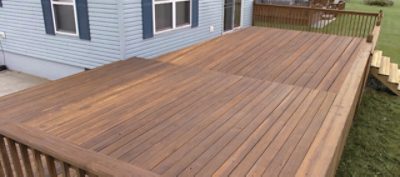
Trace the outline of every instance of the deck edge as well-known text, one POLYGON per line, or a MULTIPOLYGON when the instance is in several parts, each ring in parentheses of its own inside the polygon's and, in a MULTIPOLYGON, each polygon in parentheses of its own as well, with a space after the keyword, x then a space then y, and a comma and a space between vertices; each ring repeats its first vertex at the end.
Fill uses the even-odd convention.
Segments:
POLYGON ((356 110, 358 104, 363 91, 365 77, 369 76, 366 67, 368 65, 371 52, 375 45, 367 42, 363 42, 360 50, 342 87, 338 93, 330 111, 327 116, 320 130, 314 140, 307 154, 297 172, 296 176, 335 176, 335 173, 338 166, 345 142, 353 120, 356 110))

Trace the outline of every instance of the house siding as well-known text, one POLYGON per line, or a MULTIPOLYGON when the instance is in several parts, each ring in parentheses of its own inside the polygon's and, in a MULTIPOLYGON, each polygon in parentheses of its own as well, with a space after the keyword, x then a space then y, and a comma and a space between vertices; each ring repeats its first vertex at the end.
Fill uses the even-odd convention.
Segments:
POLYGON ((139 57, 150 58, 172 51, 212 38, 222 35, 223 1, 209 0, 199 0, 199 26, 194 28, 189 27, 159 34, 155 34, 153 38, 143 40, 142 31, 141 0, 124 0, 124 20, 126 40, 126 57, 138 56, 139 57), (214 26, 214 31, 210 33, 210 26, 214 26))
POLYGON ((116 0, 88 0, 91 35, 91 41, 81 40, 77 37, 57 35, 46 35, 41 4, 41 0, 3 0, 3 6, 0 10, 0 31, 6 32, 6 40, 2 41, 5 51, 29 56, 49 61, 75 66, 86 68, 92 68, 121 59, 119 31, 118 26, 118 13, 117 9, 118 5, 116 0))
MULTIPOLYGON (((134 56, 147 58, 151 58, 207 40, 220 36, 223 32, 223 1, 219 0, 199 0, 199 26, 194 28, 189 27, 160 34, 155 34, 153 38, 144 40, 142 29, 141 0, 88 0, 89 16, 90 21, 91 37, 91 41, 81 40, 77 37, 58 35, 54 36, 46 34, 40 0, 3 0, 3 8, 0 8, 0 31, 6 32, 6 40, 2 41, 5 51, 13 53, 20 54, 48 61, 84 68, 92 68, 123 59, 129 58, 134 56), (210 26, 214 26, 214 31, 210 33, 210 26)), ((253 0, 243 0, 243 11, 242 26, 251 26, 251 19, 253 0)))

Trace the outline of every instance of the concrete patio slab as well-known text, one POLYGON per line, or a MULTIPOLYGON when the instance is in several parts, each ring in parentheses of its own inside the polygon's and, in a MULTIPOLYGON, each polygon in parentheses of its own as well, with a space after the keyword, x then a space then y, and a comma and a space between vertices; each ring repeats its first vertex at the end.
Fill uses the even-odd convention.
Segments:
POLYGON ((18 72, 6 70, 7 71, 1 71, 0 74, 0 96, 8 95, 9 94, 22 90, 35 86, 48 81, 48 80, 30 75, 18 72))

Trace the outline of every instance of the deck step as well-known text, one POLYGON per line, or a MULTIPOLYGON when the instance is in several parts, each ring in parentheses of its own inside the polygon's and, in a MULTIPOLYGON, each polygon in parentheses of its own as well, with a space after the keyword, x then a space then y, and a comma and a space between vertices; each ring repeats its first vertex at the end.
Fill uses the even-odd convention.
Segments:
POLYGON ((391 58, 383 55, 383 51, 377 50, 375 51, 374 51, 371 59, 371 63, 370 65, 371 69, 370 71, 371 75, 377 79, 390 90, 397 95, 400 96, 400 73, 399 64, 395 63, 391 63, 391 58))
POLYGON ((384 75, 388 76, 390 73, 390 58, 385 56, 383 56, 382 59, 381 64, 380 62, 379 73, 380 75, 384 75))
POLYGON ((392 83, 399 83, 398 74, 398 64, 392 63, 390 65, 390 72, 389 76, 388 81, 392 83))
POLYGON ((373 55, 372 61, 371 62, 371 66, 377 68, 381 67, 380 66, 381 60, 382 60, 382 56, 383 52, 379 50, 376 50, 373 55))
POLYGON ((399 83, 398 84, 398 88, 397 88, 400 92, 400 71, 399 69, 397 73, 398 75, 398 79, 399 83))
POLYGON ((397 72, 398 77, 397 77, 400 84, 400 68, 397 72))

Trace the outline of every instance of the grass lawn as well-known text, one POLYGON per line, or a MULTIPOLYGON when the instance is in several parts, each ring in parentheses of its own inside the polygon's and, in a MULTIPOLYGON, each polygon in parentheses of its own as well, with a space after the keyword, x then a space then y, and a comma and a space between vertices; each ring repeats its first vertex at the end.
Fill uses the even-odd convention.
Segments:
POLYGON ((369 6, 363 3, 363 0, 350 0, 346 5, 346 10, 368 11, 369 12, 378 12, 381 8, 384 13, 384 17, 383 24, 381 29, 381 33, 377 48, 384 51, 384 55, 391 57, 391 60, 396 62, 400 64, 400 0, 394 0, 395 3, 394 6, 389 7, 369 6))
POLYGON ((355 118, 345 147, 337 174, 338 177, 343 177, 352 176, 356 177, 381 176, 388 177, 400 175, 400 98, 383 92, 376 91, 372 89, 368 88, 355 118))
MULTIPOLYGON (((337 173, 337 177, 380 176, 400 176, 400 97, 394 96, 368 88, 364 96, 358 111, 348 138, 337 173)), ((390 57, 395 61, 400 64, 400 1, 395 0, 395 6, 391 7, 384 7, 368 6, 362 3, 362 0, 352 0, 347 5, 347 10, 355 10, 375 12, 380 9, 384 10, 385 15, 382 29, 378 45, 378 49, 383 50, 385 55, 390 57)))

